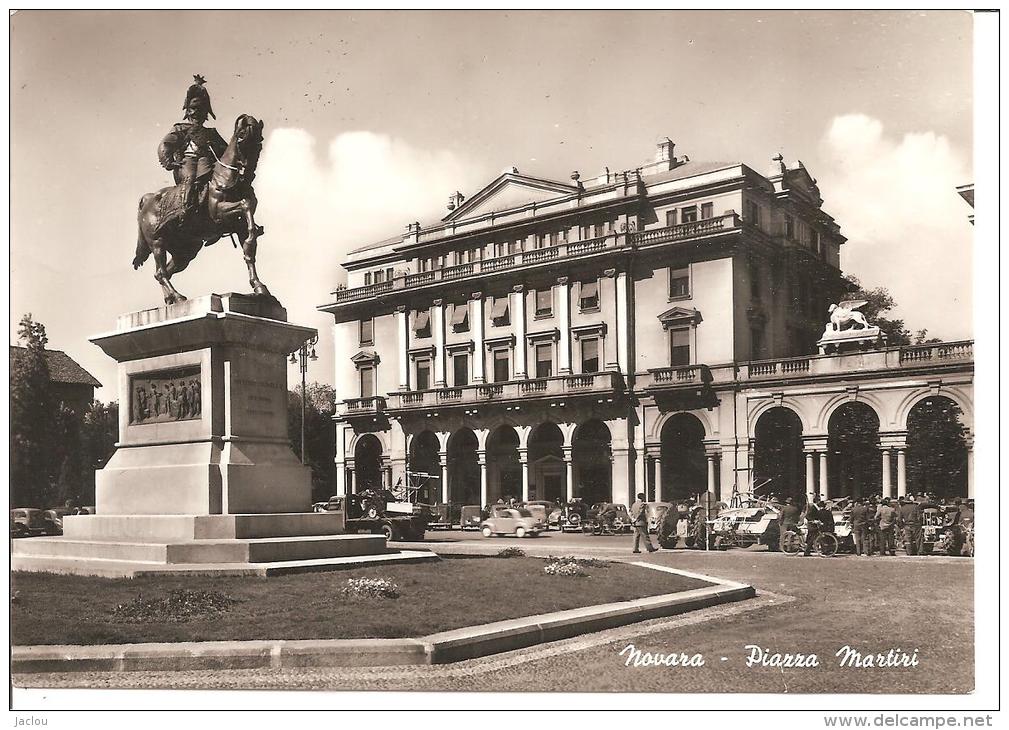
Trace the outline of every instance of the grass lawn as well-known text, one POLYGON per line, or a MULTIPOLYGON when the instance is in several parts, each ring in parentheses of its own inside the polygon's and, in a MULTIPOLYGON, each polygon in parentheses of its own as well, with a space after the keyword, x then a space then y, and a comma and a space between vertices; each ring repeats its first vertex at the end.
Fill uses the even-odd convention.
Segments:
POLYGON ((620 563, 585 567, 588 577, 551 576, 542 572, 547 561, 536 558, 459 557, 432 563, 406 564, 274 577, 151 577, 115 579, 15 572, 11 585, 19 599, 11 604, 11 640, 14 645, 53 644, 99 644, 189 641, 275 639, 395 638, 425 635, 445 630, 555 611, 706 587, 706 582, 620 563), (139 594, 148 600, 166 596, 174 589, 221 592, 236 601, 226 612, 177 623, 128 623, 114 617, 115 606, 135 600, 139 594), (400 587, 400 598, 344 597, 341 590, 349 578, 388 578, 400 587))

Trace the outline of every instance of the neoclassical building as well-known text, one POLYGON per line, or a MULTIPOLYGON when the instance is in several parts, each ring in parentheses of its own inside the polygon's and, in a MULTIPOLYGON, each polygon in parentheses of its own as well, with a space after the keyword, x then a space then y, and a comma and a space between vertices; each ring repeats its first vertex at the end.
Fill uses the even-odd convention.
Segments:
POLYGON ((659 144, 654 159, 634 169, 560 181, 524 175, 512 167, 468 199, 456 192, 440 220, 407 224, 402 234, 352 250, 343 264, 348 280, 320 309, 335 315, 338 493, 398 482, 408 469, 435 475, 427 500, 482 505, 500 498, 611 500, 627 504, 639 490, 656 499, 686 498, 707 490, 727 499, 732 489, 768 479, 779 494, 907 491, 907 459, 915 453, 915 407, 951 414, 967 429, 957 437, 965 457, 956 489, 968 490, 973 363, 971 342, 882 349, 845 355, 813 355, 831 304, 844 294, 838 251, 846 239, 823 205, 816 182, 800 163, 788 166, 779 154, 763 174, 739 162, 691 162, 667 139, 659 144), (854 459, 864 463, 869 449, 878 475, 851 468, 854 459))

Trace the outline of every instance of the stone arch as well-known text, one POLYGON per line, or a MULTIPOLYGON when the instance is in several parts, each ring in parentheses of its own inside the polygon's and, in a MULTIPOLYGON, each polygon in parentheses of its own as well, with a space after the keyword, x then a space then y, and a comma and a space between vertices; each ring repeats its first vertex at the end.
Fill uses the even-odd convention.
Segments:
POLYGON ((378 440, 381 446, 381 451, 384 456, 390 453, 389 438, 389 434, 385 431, 375 431, 373 432, 364 432, 360 433, 354 432, 350 442, 347 447, 348 453, 354 453, 360 441, 369 437, 373 437, 378 440))
POLYGON ((540 423, 531 430, 528 439, 528 457, 530 477, 530 499, 548 499, 560 502, 564 500, 566 495, 566 466, 564 458, 564 448, 568 440, 561 426, 551 419, 540 423))
POLYGON ((354 457, 355 484, 357 493, 367 489, 379 489, 385 486, 383 463, 384 448, 380 439, 374 433, 367 433, 355 438, 353 451, 354 457))
POLYGON ((698 420, 702 427, 704 432, 704 439, 716 438, 717 433, 714 428, 714 425, 707 411, 670 411, 662 414, 653 422, 651 431, 648 435, 647 440, 651 443, 657 443, 661 442, 661 436, 662 432, 669 420, 681 415, 688 415, 693 417, 698 420))
POLYGON ((973 434, 973 402, 957 388, 940 388, 937 393, 933 389, 921 388, 908 393, 901 401, 897 408, 895 420, 901 430, 906 431, 909 416, 913 408, 922 401, 933 396, 945 397, 954 402, 959 407, 962 414, 961 422, 973 434))
MULTIPOLYGON (((756 424, 765 413, 776 408, 782 408, 787 409, 794 413, 800 423, 803 435, 811 432, 813 427, 812 419, 816 415, 810 413, 809 401, 790 397, 785 397, 779 401, 772 399, 762 399, 749 411, 749 422, 755 431, 756 424)), ((753 429, 749 435, 754 436, 753 429)))
POLYGON ((609 428, 601 419, 593 418, 575 428, 572 435, 572 462, 575 496, 590 504, 610 500, 612 493, 612 436, 609 428))
POLYGON ((804 427, 801 417, 793 408, 784 405, 762 409, 753 426, 754 449, 753 480, 754 486, 771 479, 760 491, 761 495, 775 494, 783 498, 791 496, 801 501, 804 494, 804 459, 802 438, 804 427))
POLYGON ((498 499, 521 498, 522 492, 522 469, 519 454, 521 440, 516 426, 506 423, 501 423, 494 427, 490 428, 486 443, 487 478, 488 484, 488 502, 494 502, 498 499))
POLYGON ((662 428, 659 433, 661 478, 663 499, 667 501, 688 499, 707 490, 707 459, 704 442, 708 432, 702 419, 693 412, 682 411, 664 419, 662 428))
POLYGON ((440 443, 436 433, 430 430, 424 430, 414 435, 410 440, 408 450, 408 467, 411 472, 422 472, 437 477, 428 481, 418 493, 418 501, 428 504, 433 504, 441 501, 441 486, 440 443))
POLYGON ((882 494, 882 467, 880 447, 880 430, 882 423, 878 411, 860 399, 844 401, 831 410, 827 424, 828 495, 820 495, 829 497, 877 495, 882 494))
POLYGON ((838 394, 828 400, 821 408, 817 416, 815 431, 827 433, 830 419, 836 410, 847 403, 856 402, 869 407, 875 414, 881 430, 889 423, 884 417, 888 410, 882 402, 874 395, 867 393, 859 392, 854 398, 848 393, 838 394))
POLYGON ((479 439, 472 429, 465 427, 451 433, 446 443, 449 486, 449 501, 466 505, 482 505, 480 489, 480 468, 478 458, 479 439))
POLYGON ((941 392, 918 399, 907 414, 907 432, 906 475, 908 490, 912 493, 929 493, 944 498, 967 497, 969 489, 969 455, 967 441, 969 435, 959 403, 941 392))

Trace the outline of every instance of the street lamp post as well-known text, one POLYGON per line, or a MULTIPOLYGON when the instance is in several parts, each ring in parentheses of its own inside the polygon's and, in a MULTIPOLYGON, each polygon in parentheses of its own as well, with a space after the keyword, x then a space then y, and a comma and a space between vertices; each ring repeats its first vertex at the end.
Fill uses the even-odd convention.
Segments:
POLYGON ((299 349, 290 354, 290 364, 299 364, 301 376, 301 463, 305 465, 305 442, 306 378, 307 369, 309 360, 314 361, 318 359, 314 348, 318 341, 318 334, 303 343, 299 349))

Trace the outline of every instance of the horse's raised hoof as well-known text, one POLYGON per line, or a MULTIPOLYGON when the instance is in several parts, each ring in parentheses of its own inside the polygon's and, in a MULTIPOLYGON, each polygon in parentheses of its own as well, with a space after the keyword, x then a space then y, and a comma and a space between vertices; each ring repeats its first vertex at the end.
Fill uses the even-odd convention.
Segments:
POLYGON ((254 295, 268 297, 273 298, 271 293, 265 284, 260 283, 255 286, 253 291, 254 295))
POLYGON ((187 300, 187 297, 181 294, 172 294, 165 297, 165 303, 169 305, 176 304, 187 300))

